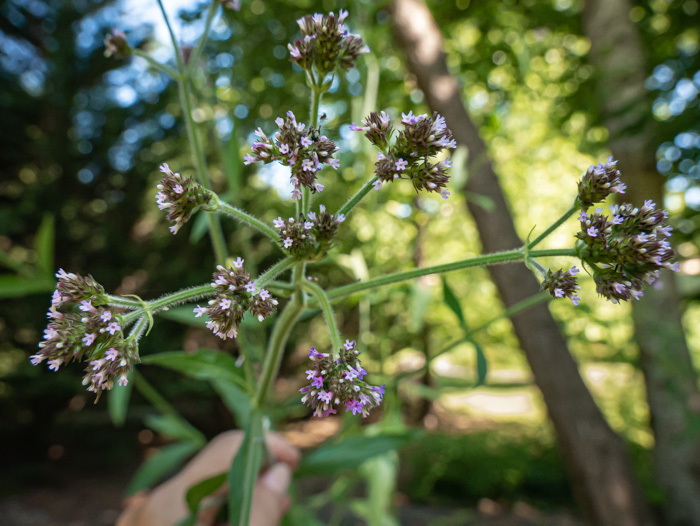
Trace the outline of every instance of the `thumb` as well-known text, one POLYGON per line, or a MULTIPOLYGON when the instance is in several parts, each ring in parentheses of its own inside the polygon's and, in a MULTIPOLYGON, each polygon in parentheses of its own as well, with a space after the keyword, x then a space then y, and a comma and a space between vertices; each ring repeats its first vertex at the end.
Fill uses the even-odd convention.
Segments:
POLYGON ((290 506, 290 499, 287 491, 291 480, 292 474, 290 466, 284 463, 279 463, 272 466, 257 482, 254 490, 250 521, 250 526, 277 526, 290 506))

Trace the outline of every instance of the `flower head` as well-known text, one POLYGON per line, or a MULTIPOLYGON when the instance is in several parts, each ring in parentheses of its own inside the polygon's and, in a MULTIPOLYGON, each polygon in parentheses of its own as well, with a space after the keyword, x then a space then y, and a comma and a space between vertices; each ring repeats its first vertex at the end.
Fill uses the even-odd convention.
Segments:
POLYGON ((172 171, 165 162, 159 169, 164 174, 160 182, 157 186, 158 192, 155 197, 159 209, 167 211, 167 218, 173 225, 170 229, 174 235, 194 213, 200 209, 213 210, 217 207, 210 203, 213 195, 199 184, 172 171))
POLYGON ((578 184, 578 201, 582 209, 586 209, 596 203, 602 202, 606 197, 612 193, 624 193, 626 188, 620 179, 620 172, 616 167, 617 162, 611 155, 605 164, 601 164, 590 166, 581 179, 578 184))
POLYGON ((308 15, 297 20, 301 33, 301 38, 288 45, 290 60, 301 68, 308 71, 314 69, 322 79, 339 67, 345 70, 351 69, 355 64, 359 55, 370 52, 368 47, 364 43, 360 35, 350 34, 343 23, 348 14, 346 11, 341 10, 337 17, 332 11, 327 15, 318 14, 308 15))
POLYGON ((337 167, 337 160, 332 157, 339 148, 326 137, 321 135, 312 127, 306 129, 303 123, 298 123, 293 113, 289 110, 285 120, 280 117, 275 120, 279 130, 272 138, 268 138, 259 128, 256 134, 260 139, 252 144, 252 153, 246 156, 246 164, 259 161, 267 163, 278 161, 287 166, 291 167, 291 181, 294 187, 293 194, 293 199, 301 199, 301 186, 309 189, 313 193, 323 191, 323 185, 317 182, 317 173, 325 166, 337 167))
POLYGON ((114 56, 118 58, 127 58, 131 52, 125 33, 119 29, 113 29, 112 32, 106 35, 104 41, 105 50, 103 54, 107 57, 114 56))
POLYGON ((313 409, 315 416, 325 416, 336 413, 335 407, 345 405, 346 411, 367 416, 372 408, 380 405, 384 394, 384 386, 379 387, 368 384, 363 379, 367 373, 360 363, 355 350, 355 343, 347 340, 340 352, 339 358, 335 359, 327 353, 319 353, 312 347, 309 355, 312 361, 312 368, 306 371, 308 380, 313 381, 299 391, 304 394, 301 401, 313 409))
POLYGON ((250 281, 250 276, 243 268, 243 262, 242 258, 237 258, 228 269, 219 265, 213 276, 212 288, 218 293, 209 302, 207 307, 197 306, 194 310, 196 318, 206 314, 209 319, 205 325, 222 339, 233 338, 237 337, 239 327, 245 312, 250 312, 261 321, 275 311, 278 303, 267 290, 261 289, 257 293, 257 286, 255 282, 250 281))

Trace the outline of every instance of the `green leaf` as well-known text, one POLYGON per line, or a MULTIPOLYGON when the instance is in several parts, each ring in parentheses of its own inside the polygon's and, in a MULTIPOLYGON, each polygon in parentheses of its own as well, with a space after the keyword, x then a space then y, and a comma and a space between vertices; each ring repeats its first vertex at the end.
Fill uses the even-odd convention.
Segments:
POLYGON ((422 285, 417 281, 412 285, 411 302, 411 331, 418 334, 422 329, 424 324, 425 316, 432 295, 430 289, 422 285))
POLYGON ((236 365, 236 359, 229 355, 217 350, 202 349, 192 354, 181 351, 177 351, 141 356, 142 363, 156 365, 174 370, 195 378, 203 380, 222 380, 232 382, 248 392, 248 387, 242 376, 241 368, 236 365))
POLYGON ((51 292, 55 289, 56 283, 54 279, 49 280, 48 278, 24 279, 14 275, 2 275, 0 278, 0 299, 5 298, 12 298, 21 297, 34 294, 51 292))
POLYGON ((212 380, 212 386, 227 407, 236 418, 237 427, 243 428, 247 426, 250 417, 251 409, 250 399, 246 393, 235 384, 221 380, 212 380))
POLYGON ((199 511, 199 507, 202 500, 216 491, 226 482, 227 474, 221 473, 200 481, 189 488, 186 494, 186 501, 191 514, 176 525, 178 526, 195 526, 197 522, 197 515, 199 511))
POLYGON ((228 475, 229 491, 229 518, 231 526, 248 526, 253 493, 258 474, 262 466, 265 449, 265 444, 263 434, 263 415, 255 410, 251 415, 243 442, 231 465, 228 475))
POLYGON ((297 474, 301 476, 320 475, 332 475, 347 470, 356 468, 368 459, 381 454, 398 449, 416 437, 420 433, 412 432, 396 434, 388 434, 373 436, 351 436, 338 443, 325 444, 309 455, 303 458, 302 462, 297 474))
POLYGON ((108 412, 114 426, 118 427, 122 427, 125 421, 133 385, 131 372, 128 376, 129 382, 124 386, 116 385, 109 393, 107 405, 108 405, 108 412))
POLYGON ((467 331, 466 321, 458 299, 448 284, 446 277, 443 275, 441 276, 443 288, 443 296, 445 304, 451 309, 458 319, 463 329, 467 331))
POLYGON ((39 270, 45 275, 53 277, 54 273, 54 216, 51 214, 45 214, 40 226, 35 237, 35 249, 37 253, 37 262, 39 270))
POLYGON ((143 418, 144 422, 147 426, 168 438, 176 440, 188 441, 202 447, 206 444, 206 439, 203 434, 178 414, 168 414, 166 415, 148 415, 143 418))
POLYGON ((193 225, 191 231, 189 239, 190 244, 196 244, 207 233, 208 229, 208 223, 207 212, 201 212, 196 215, 193 221, 193 225))
POLYGON ((484 353, 482 348, 479 344, 474 341, 470 342, 474 345, 476 353, 477 371, 477 386, 484 385, 488 371, 488 364, 484 353))
POLYGON ((495 204, 491 198, 487 196, 482 195, 469 192, 465 194, 467 201, 471 202, 482 208, 487 212, 491 212, 495 210, 495 204))
POLYGON ((178 467, 188 458, 199 449, 199 446, 191 442, 185 442, 168 445, 162 448, 154 455, 144 462, 139 468, 129 484, 126 491, 129 496, 137 492, 152 486, 178 467))
POLYGON ((167 310, 159 311, 157 315, 170 320, 186 325, 197 327, 206 327, 207 318, 203 317, 196 318, 192 306, 178 306, 167 310))

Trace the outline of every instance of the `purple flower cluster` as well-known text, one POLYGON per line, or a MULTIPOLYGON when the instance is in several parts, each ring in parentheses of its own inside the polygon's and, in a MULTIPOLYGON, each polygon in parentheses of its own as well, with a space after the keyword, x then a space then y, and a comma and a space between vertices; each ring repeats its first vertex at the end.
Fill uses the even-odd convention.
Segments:
POLYGON ((298 219, 290 218, 286 221, 279 217, 273 221, 274 227, 278 229, 283 248, 291 255, 302 260, 315 260, 324 255, 332 246, 335 235, 340 224, 346 220, 344 214, 334 215, 327 212, 324 205, 320 205, 318 214, 312 211, 306 216, 300 214, 298 219))
POLYGON ((114 56, 118 58, 125 58, 129 56, 130 52, 130 48, 124 32, 119 29, 113 29, 111 33, 107 34, 104 39, 104 43, 105 49, 104 53, 105 57, 114 56))
POLYGON ((290 60, 304 70, 310 72, 314 67, 321 79, 339 67, 345 70, 353 68, 360 54, 369 53, 369 49, 359 35, 351 34, 343 23, 349 13, 341 9, 338 16, 331 12, 327 15, 320 14, 308 15, 297 20, 303 38, 295 40, 294 44, 288 44, 290 55, 290 60))
POLYGON ((101 305, 105 300, 103 287, 90 276, 85 277, 60 269, 56 275, 59 281, 52 298, 52 305, 47 315, 50 321, 44 333, 44 340, 39 343, 39 351, 31 357, 31 364, 36 365, 46 360, 50 370, 57 371, 62 365, 72 361, 90 360, 82 385, 88 385, 88 391, 96 392, 99 398, 101 391, 113 388, 116 379, 119 385, 127 385, 127 374, 139 360, 138 351, 135 341, 125 339, 122 332, 122 321, 120 315, 101 305))
POLYGON ((666 238, 670 237, 672 228, 662 222, 669 216, 665 210, 655 210, 655 204, 651 200, 647 200, 642 207, 638 208, 628 204, 610 206, 611 216, 603 215, 603 208, 598 208, 591 214, 582 211, 579 217, 581 229, 575 236, 579 239, 577 250, 581 259, 593 269, 598 293, 615 303, 621 300, 640 299, 643 285, 653 283, 657 278, 661 269, 667 268, 678 272, 678 264, 673 262, 674 252, 666 238))
POLYGON ((581 288, 578 284, 575 276, 579 273, 579 269, 574 266, 565 272, 561 269, 553 273, 550 269, 541 286, 542 290, 547 290, 554 298, 569 297, 574 305, 579 305, 580 299, 576 292, 581 288))
POLYGON ((158 192, 155 197, 159 209, 168 211, 167 218, 173 224, 169 229, 174 235, 186 223, 193 214, 201 208, 207 210, 212 210, 216 208, 209 205, 213 195, 203 187, 189 178, 185 178, 178 173, 174 173, 165 162, 159 169, 164 175, 161 181, 157 186, 158 192))
POLYGON ((385 393, 384 386, 372 386, 365 382, 364 378, 367 373, 360 363, 354 341, 346 340, 339 358, 335 360, 331 358, 330 354, 317 352, 313 346, 308 354, 313 364, 306 372, 310 384, 299 391, 304 395, 301 402, 314 409, 314 416, 323 417, 336 413, 335 407, 344 404, 346 412, 352 411, 353 415, 360 413, 366 418, 371 408, 379 406, 385 393))
POLYGON ((402 115, 403 130, 399 132, 394 143, 390 144, 393 129, 390 118, 385 111, 380 113, 372 112, 369 116, 361 121, 361 126, 354 123, 349 129, 356 131, 363 131, 370 142, 382 150, 377 155, 375 174, 378 178, 374 185, 376 190, 380 190, 384 183, 403 178, 411 180, 416 191, 423 190, 440 193, 446 200, 450 193, 446 188, 449 178, 446 170, 452 166, 449 156, 445 161, 431 162, 430 158, 439 155, 445 148, 456 149, 456 143, 445 123, 445 118, 436 113, 416 115, 411 112, 402 115))
POLYGON ((302 193, 299 186, 304 186, 314 193, 323 191, 323 185, 316 181, 317 173, 322 169, 324 164, 328 165, 335 169, 339 168, 339 161, 333 158, 333 154, 338 150, 337 146, 325 136, 319 135, 318 131, 311 127, 307 130, 304 124, 297 122, 294 114, 289 110, 286 119, 278 117, 275 121, 279 128, 274 136, 274 140, 266 136, 260 127, 255 133, 259 140, 252 144, 253 153, 245 155, 244 164, 248 165, 254 162, 261 161, 267 164, 274 161, 278 161, 292 168, 291 181, 294 187, 292 195, 294 199, 301 199, 302 193))
POLYGON ((620 181, 621 172, 616 168, 617 161, 611 155, 605 164, 601 164, 590 166, 578 184, 578 197, 577 201, 581 208, 585 210, 594 204, 601 202, 612 193, 625 193, 626 185, 620 181))
POLYGON ((206 325, 216 335, 223 339, 234 338, 238 336, 238 329, 245 313, 249 311, 261 321, 274 312, 278 303, 266 289, 260 288, 254 282, 250 282, 250 275, 243 270, 243 258, 237 257, 229 270, 219 264, 213 276, 214 281, 210 284, 218 294, 208 302, 208 307, 197 306, 194 310, 197 318, 207 313, 209 320, 206 325))

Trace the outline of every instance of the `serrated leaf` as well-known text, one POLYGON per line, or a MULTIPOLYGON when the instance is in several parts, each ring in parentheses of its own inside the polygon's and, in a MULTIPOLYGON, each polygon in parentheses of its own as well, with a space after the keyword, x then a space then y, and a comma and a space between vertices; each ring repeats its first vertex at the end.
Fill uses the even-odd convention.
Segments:
POLYGON ((265 444, 263 434, 263 415, 255 410, 251 415, 246 431, 244 440, 232 463, 227 477, 229 485, 229 520, 231 526, 248 526, 254 486, 263 463, 263 459, 265 452, 265 444))
POLYGON ((184 442, 169 445, 162 448, 154 455, 144 462, 139 468, 129 484, 126 491, 129 496, 137 492, 148 488, 152 486, 178 467, 190 456, 198 450, 199 446, 191 442, 184 442))
POLYGON ((445 276, 441 276, 443 288, 443 298, 446 305, 451 309, 458 319, 463 329, 467 331, 466 321, 458 299, 450 287, 445 276))
POLYGON ((122 427, 125 421, 129 403, 133 386, 130 373, 128 377, 129 382, 125 386, 115 385, 114 387, 109 393, 107 405, 110 418, 115 427, 122 427))
POLYGON ((51 214, 46 214, 43 219, 35 237, 35 249, 37 253, 37 265, 42 274, 53 277, 54 271, 54 245, 55 235, 54 228, 54 216, 51 214))
POLYGON ((301 476, 318 475, 333 475, 349 469, 355 469, 366 460, 375 456, 396 450, 415 438, 419 434, 414 432, 408 432, 399 434, 388 434, 373 436, 351 436, 338 443, 325 444, 303 459, 297 475, 301 476))
POLYGON ((157 365, 171 369, 201 380, 223 380, 231 382, 237 385, 247 392, 248 387, 242 376, 242 371, 236 364, 236 359, 231 356, 220 351, 203 349, 192 354, 181 351, 168 352, 142 356, 141 361, 145 364, 157 365))

